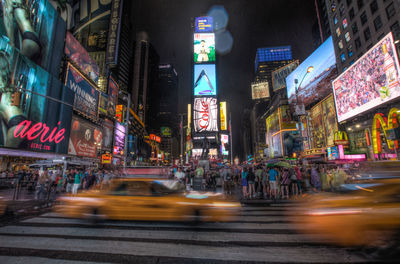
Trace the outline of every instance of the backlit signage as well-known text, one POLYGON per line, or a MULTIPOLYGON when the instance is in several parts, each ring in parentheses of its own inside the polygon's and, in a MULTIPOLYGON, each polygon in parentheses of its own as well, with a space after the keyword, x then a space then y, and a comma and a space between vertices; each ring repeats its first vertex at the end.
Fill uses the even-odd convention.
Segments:
POLYGON ((203 17, 196 17, 195 20, 195 32, 198 33, 212 33, 213 31, 213 18, 211 17, 205 16, 203 17))
POLYGON ((205 97, 203 98, 195 98, 194 101, 193 117, 194 127, 195 132, 218 132, 218 107, 216 98, 205 97))

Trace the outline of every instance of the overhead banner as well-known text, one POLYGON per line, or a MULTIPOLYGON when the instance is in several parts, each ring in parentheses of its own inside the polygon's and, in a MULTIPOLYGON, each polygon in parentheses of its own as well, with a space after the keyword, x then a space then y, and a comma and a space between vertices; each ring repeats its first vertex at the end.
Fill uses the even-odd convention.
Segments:
POLYGON ((218 132, 218 107, 216 98, 205 97, 203 98, 195 98, 194 101, 193 113, 194 127, 195 132, 218 132))
POLYGON ((66 27, 66 23, 59 15, 52 5, 46 0, 9 0, 5 1, 0 1, 0 10, 2 10, 0 17, 0 35, 6 37, 11 45, 20 50, 22 54, 43 68, 52 75, 58 76, 59 72, 60 64, 63 53, 64 42, 66 27))
POLYGON ((65 54, 75 65, 79 67, 81 71, 93 81, 97 84, 99 77, 99 67, 95 61, 91 58, 86 50, 74 37, 68 30, 66 34, 65 45, 65 54))
POLYGON ((196 17, 195 20, 195 32, 198 33, 212 33, 213 31, 213 18, 211 17, 205 16, 203 17, 196 17))
POLYGON ((227 121, 226 117, 227 113, 226 106, 226 102, 220 102, 220 117, 221 127, 221 131, 227 130, 227 121))
POLYGON ((194 36, 194 62, 196 63, 209 62, 215 62, 215 37, 214 33, 205 33, 201 34, 199 33, 195 33, 194 36))
POLYGON ((66 87, 56 78, 19 53, 10 43, 5 37, 0 37, 0 96, 1 100, 0 105, 0 147, 13 148, 24 150, 30 150, 44 152, 52 152, 66 154, 68 150, 68 143, 72 113, 72 107, 74 95, 72 91, 66 87), (21 92, 15 93, 17 88, 21 92), (12 105, 13 100, 16 105, 12 105))
POLYGON ((197 96, 217 95, 216 80, 216 69, 215 64, 196 64, 198 65, 194 65, 194 95, 197 96))
POLYGON ((93 119, 97 119, 98 117, 99 95, 99 91, 75 68, 72 64, 68 63, 65 81, 65 85, 75 92, 75 96, 74 105, 74 109, 84 114, 93 119))
POLYGON ((103 122, 102 127, 103 138, 102 145, 102 149, 107 151, 111 151, 112 149, 114 125, 113 121, 111 121, 107 119, 106 118, 103 122))
POLYGON ((252 83, 251 85, 252 93, 252 99, 254 100, 258 99, 269 98, 270 97, 269 88, 269 84, 266 80, 265 82, 252 83))
POLYGON ((272 72, 272 87, 274 92, 280 89, 285 88, 286 88, 286 77, 291 73, 298 67, 299 63, 299 61, 295 61, 276 70, 272 72))
POLYGON ((126 134, 125 131, 126 131, 125 126, 118 122, 115 123, 114 138, 114 143, 113 154, 122 156, 124 155, 125 139, 126 134))
POLYGON ((118 53, 119 42, 120 28, 122 11, 123 1, 121 0, 113 0, 112 2, 110 22, 109 26, 108 35, 108 39, 106 53, 106 65, 107 63, 110 67, 114 67, 117 65, 118 53))
POLYGON ((97 150, 101 149, 102 141, 102 132, 100 128, 88 122, 83 119, 73 115, 71 126, 71 133, 70 137, 69 142, 68 154, 78 156, 96 158, 97 156, 97 150))
POLYGON ((332 82, 335 99, 338 122, 344 121, 359 114, 399 97, 400 95, 399 72, 399 63, 395 45, 394 45, 392 33, 389 33, 380 41, 336 79, 332 82))

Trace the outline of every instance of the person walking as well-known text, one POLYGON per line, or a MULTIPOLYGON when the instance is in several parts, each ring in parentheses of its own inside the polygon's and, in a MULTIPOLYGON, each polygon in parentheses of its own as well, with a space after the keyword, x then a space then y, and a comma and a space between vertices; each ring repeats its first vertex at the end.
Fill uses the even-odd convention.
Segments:
POLYGON ((319 173, 316 167, 314 166, 312 166, 311 171, 311 182, 312 190, 315 192, 319 192, 321 189, 321 181, 319 173))
POLYGON ((46 170, 42 170, 39 172, 39 176, 37 182, 35 195, 35 199, 37 200, 42 199, 45 197, 46 197, 47 191, 46 185, 48 184, 49 180, 48 171, 46 170))
POLYGON ((287 168, 284 168, 282 173, 281 186, 281 196, 284 200, 286 195, 286 199, 289 199, 289 187, 290 181, 289 172, 287 168))
POLYGON ((302 174, 300 169, 299 166, 295 166, 294 170, 296 177, 296 185, 294 187, 294 194, 297 195, 302 194, 302 174))
POLYGON ((255 198, 256 193, 255 192, 255 178, 254 169, 251 167, 250 166, 248 173, 247 179, 248 183, 248 195, 250 199, 255 198))
POLYGON ((74 179, 74 183, 72 189, 72 194, 77 194, 79 188, 81 183, 81 173, 76 170, 75 169, 74 179))
POLYGON ((277 184, 279 174, 275 167, 273 167, 269 170, 268 175, 269 182, 270 188, 270 197, 274 199, 277 199, 278 191, 278 182, 277 184))
POLYGON ((247 179, 248 173, 247 168, 243 168, 241 175, 242 191, 242 197, 245 199, 249 198, 248 197, 248 183, 247 179))

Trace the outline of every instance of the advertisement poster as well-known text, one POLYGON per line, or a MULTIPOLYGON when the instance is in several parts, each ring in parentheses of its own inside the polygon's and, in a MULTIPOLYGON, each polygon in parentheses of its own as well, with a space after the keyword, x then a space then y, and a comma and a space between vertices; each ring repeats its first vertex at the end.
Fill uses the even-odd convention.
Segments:
POLYGON ((286 87, 286 77, 291 73, 298 67, 299 63, 299 61, 295 61, 278 69, 272 72, 272 87, 274 92, 278 90, 286 87))
POLYGON ((229 136, 225 134, 221 134, 221 154, 225 156, 229 155, 229 151, 228 147, 229 141, 229 136))
POLYGON ((75 92, 75 96, 74 105, 74 109, 84 114, 85 114, 93 119, 97 119, 98 115, 99 97, 99 91, 78 71, 72 64, 68 63, 65 81, 65 85, 75 92))
POLYGON ((322 115, 322 109, 321 104, 318 104, 312 108, 310 112, 312 131, 312 148, 322 148, 325 144, 325 140, 324 125, 322 115))
POLYGON ((99 67, 95 61, 91 58, 86 50, 74 37, 68 30, 66 34, 65 45, 65 53, 68 58, 78 66, 83 73, 96 83, 98 82, 99 76, 99 67))
POLYGON ((292 131, 286 131, 282 132, 283 146, 284 155, 289 157, 293 157, 293 153, 298 153, 302 151, 302 138, 301 138, 299 133, 296 129, 292 131))
POLYGON ((282 146, 282 142, 281 133, 279 133, 277 134, 272 136, 271 139, 270 156, 271 158, 282 157, 283 155, 282 146))
POLYGON ((66 154, 68 150, 68 140, 70 133, 70 128, 72 113, 72 107, 74 95, 72 91, 66 87, 57 79, 28 59, 20 54, 17 50, 10 45, 7 39, 0 37, 0 94, 1 98, 0 107, 0 147, 23 149, 44 152, 53 152, 66 154), (18 106, 11 106, 13 98, 15 102, 19 102, 18 106), (21 93, 14 93, 16 89, 22 89, 21 93))
POLYGON ((227 130, 227 121, 226 117, 227 113, 226 106, 226 102, 220 102, 220 115, 221 129, 222 131, 227 130))
POLYGON ((9 41, 10 45, 18 49, 23 55, 43 68, 52 75, 58 76, 59 72, 60 64, 63 53, 64 41, 66 26, 65 22, 51 4, 46 0, 28 0, 24 1, 20 0, 8 0, 6 1, 0 1, 0 10, 2 11, 0 15, 0 35, 6 37, 9 41), (16 8, 19 4, 25 7, 20 9, 16 8))
MULTIPOLYGON (((276 146, 276 142, 274 142, 273 137, 276 133, 280 131, 279 120, 279 113, 277 109, 276 111, 266 118, 266 143, 268 147, 268 153, 270 158, 276 157, 274 155, 274 143, 276 146)), ((280 140, 280 134, 279 136, 278 134, 279 138, 280 140)), ((275 137, 275 141, 277 140, 275 137)))
POLYGON ((172 131, 170 127, 161 127, 161 131, 159 132, 161 132, 161 136, 164 137, 171 137, 172 135, 172 131))
POLYGON ((289 104, 297 104, 296 87, 298 91, 298 98, 299 104, 303 104, 306 108, 311 104, 320 101, 331 93, 331 82, 337 76, 336 61, 332 37, 330 37, 317 49, 286 78, 287 93, 289 104), (311 72, 308 72, 311 65, 313 67, 311 72))
POLYGON ((195 20, 195 32, 198 33, 212 33, 213 31, 213 19, 214 18, 205 16, 203 17, 196 17, 195 20))
POLYGON ((269 98, 270 97, 269 88, 269 84, 266 80, 266 82, 254 83, 251 84, 252 94, 252 99, 254 100, 258 99, 269 98))
POLYGON ((107 114, 108 102, 108 95, 102 92, 100 92, 100 97, 99 108, 99 112, 105 115, 107 114))
POLYGON ((71 133, 70 137, 69 142, 68 154, 78 156, 96 158, 97 156, 97 150, 101 149, 102 141, 102 133, 100 129, 96 126, 88 122, 83 119, 73 115, 71 126, 71 133))
POLYGON ((296 129, 296 123, 297 122, 293 121, 292 116, 290 111, 290 107, 288 105, 284 105, 279 107, 279 111, 281 120, 280 119, 281 124, 281 128, 282 130, 287 129, 296 129))
POLYGON ((300 118, 300 128, 301 132, 300 136, 302 137, 303 141, 303 149, 305 150, 310 149, 310 146, 308 138, 309 138, 309 134, 308 129, 309 131, 308 123, 308 119, 307 115, 306 115, 298 117, 300 118))
POLYGON ((194 95, 196 96, 207 95, 216 95, 216 69, 215 64, 196 64, 198 65, 194 65, 194 95))
POLYGON ((399 70, 399 62, 392 34, 390 33, 380 41, 336 79, 332 82, 334 92, 338 122, 341 122, 382 104, 399 97, 400 95, 399 70))
POLYGON ((109 77, 108 84, 108 96, 109 100, 108 105, 108 111, 109 115, 114 116, 115 116, 116 112, 116 106, 118 102, 118 97, 119 87, 112 77, 109 77))
POLYGON ((203 98, 194 98, 193 116, 194 128, 195 132, 218 132, 218 107, 216 98, 205 97, 203 98))
POLYGON ((122 156, 124 155, 125 137, 125 130, 126 132, 125 126, 118 122, 116 122, 115 125, 114 139, 114 143, 113 154, 122 156))
POLYGON ((111 151, 112 150, 113 136, 114 127, 113 123, 114 122, 107 119, 106 118, 103 122, 102 127, 103 138, 102 143, 102 149, 107 151, 111 151))
POLYGON ((330 95, 330 96, 321 102, 325 127, 326 145, 329 146, 333 146, 334 144, 334 136, 336 131, 338 131, 338 127, 336 119, 336 112, 334 102, 333 95, 330 95))
POLYGON ((197 33, 195 34, 194 35, 194 62, 196 63, 209 62, 215 62, 215 37, 214 33, 207 33, 199 34, 201 33, 197 33))
POLYGON ((119 43, 120 29, 122 12, 123 2, 122 0, 113 0, 112 2, 111 13, 108 35, 108 39, 106 51, 106 64, 110 67, 115 67, 117 63, 119 43))

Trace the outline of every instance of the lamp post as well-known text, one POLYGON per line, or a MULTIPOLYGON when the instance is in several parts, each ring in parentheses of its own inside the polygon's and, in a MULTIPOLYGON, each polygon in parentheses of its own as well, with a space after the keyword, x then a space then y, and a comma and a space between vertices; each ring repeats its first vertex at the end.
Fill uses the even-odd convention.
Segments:
POLYGON ((128 149, 128 144, 129 126, 130 111, 131 99, 131 94, 122 90, 119 90, 119 93, 123 94, 124 96, 123 100, 127 100, 127 108, 125 120, 125 129, 124 148, 124 162, 123 167, 126 168, 127 155, 128 149))

